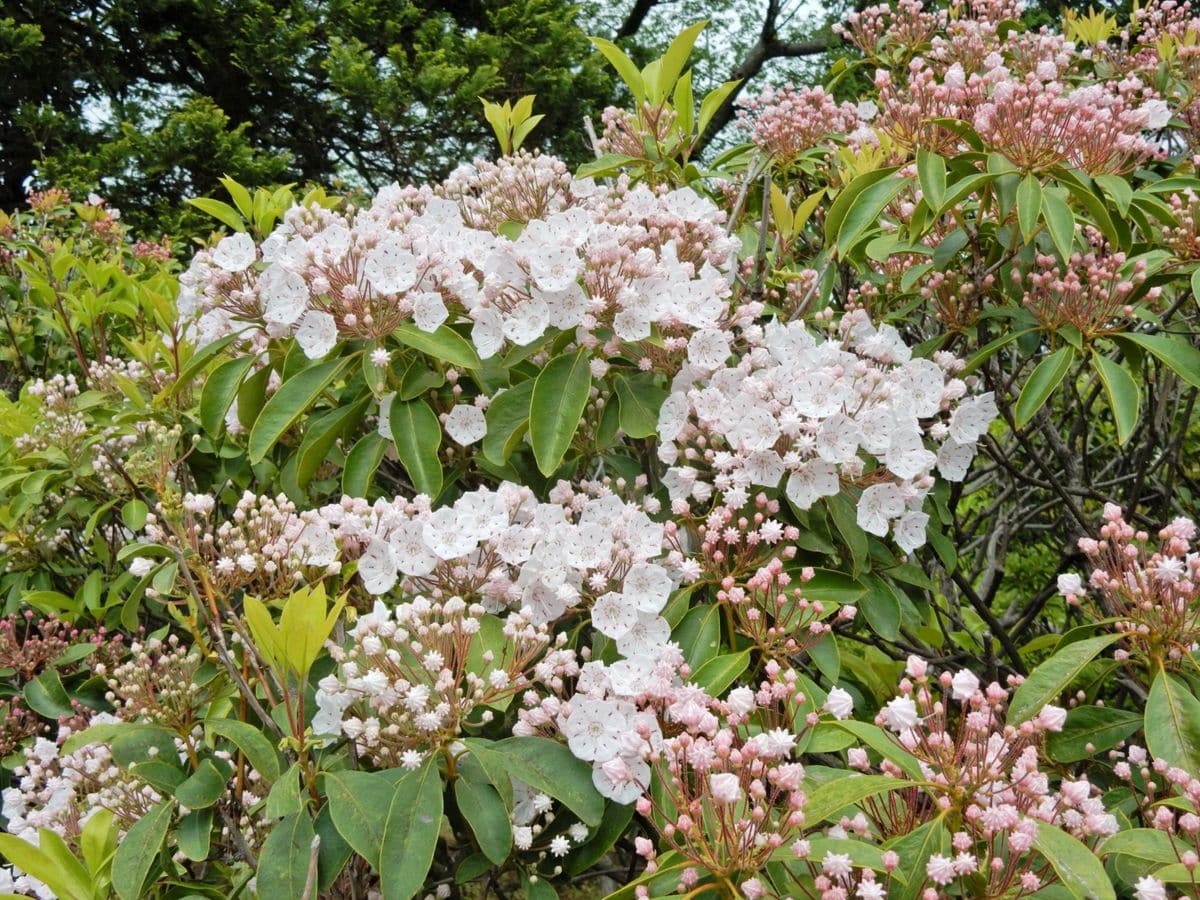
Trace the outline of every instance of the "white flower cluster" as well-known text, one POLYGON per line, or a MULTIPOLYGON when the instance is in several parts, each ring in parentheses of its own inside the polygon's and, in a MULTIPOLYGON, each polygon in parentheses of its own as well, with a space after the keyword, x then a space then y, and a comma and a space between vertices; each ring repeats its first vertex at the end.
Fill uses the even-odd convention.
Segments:
POLYGON ((651 651, 669 638, 670 627, 660 614, 677 579, 679 553, 664 553, 664 525, 653 521, 643 508, 612 495, 593 497, 561 484, 551 492, 550 502, 539 503, 530 489, 507 482, 494 489, 482 488, 465 494, 452 504, 432 511, 428 498, 368 501, 350 498, 302 515, 308 523, 300 539, 309 565, 329 565, 341 554, 358 558, 358 574, 367 592, 381 596, 399 585, 403 592, 436 600, 457 595, 490 611, 519 610, 534 624, 551 623, 573 609, 591 605, 594 627, 615 640, 625 656, 651 651))
POLYGON ((752 487, 783 488, 789 500, 801 510, 842 491, 844 481, 863 486, 856 513, 859 526, 878 537, 890 532, 906 553, 924 544, 927 515, 920 510, 936 467, 942 478, 961 481, 997 409, 990 393, 969 396, 968 383, 954 375, 962 363, 949 354, 937 353, 933 360, 917 358, 891 325, 874 326, 861 309, 842 316, 836 339, 820 340, 799 321, 743 330, 748 348, 730 364, 731 334, 720 330, 699 330, 689 340, 688 363, 659 412, 660 459, 671 466, 663 479, 679 512, 692 500, 704 503, 714 498, 732 509, 740 509, 752 496, 752 487))
MULTIPOLYGON (((260 247, 244 232, 227 236, 212 249, 199 252, 182 278, 178 306, 182 317, 193 319, 196 338, 201 345, 242 328, 274 338, 294 336, 310 359, 322 357, 340 340, 380 341, 403 324, 431 333, 446 323, 469 326, 476 350, 487 359, 507 344, 528 345, 551 329, 580 329, 579 337, 599 346, 596 329, 612 329, 620 340, 638 342, 658 333, 682 341, 691 330, 716 326, 729 318, 730 268, 739 242, 725 235, 718 207, 687 188, 668 192, 639 187, 603 188, 589 181, 574 181, 558 203, 543 202, 540 217, 523 222, 517 235, 488 221, 473 204, 449 199, 428 188, 385 187, 367 209, 328 210, 317 206, 293 208, 260 247)), ((492 194, 523 187, 519 176, 492 185, 492 194)), ((463 196, 460 176, 441 193, 463 196)))
MULTIPOLYGON (((152 788, 116 765, 108 745, 90 744, 65 755, 58 743, 39 736, 25 751, 25 763, 14 771, 15 784, 3 790, 3 815, 7 821, 6 831, 35 846, 40 844, 39 829, 47 829, 70 841, 76 840, 83 826, 101 808, 113 811, 123 832, 163 798, 152 788)), ((18 869, 0 871, 0 891, 27 893, 49 900, 56 896, 45 884, 18 869)), ((114 716, 100 712, 91 719, 90 725, 113 724, 120 720, 114 716)), ((71 731, 65 728, 59 738, 65 739, 71 731)))

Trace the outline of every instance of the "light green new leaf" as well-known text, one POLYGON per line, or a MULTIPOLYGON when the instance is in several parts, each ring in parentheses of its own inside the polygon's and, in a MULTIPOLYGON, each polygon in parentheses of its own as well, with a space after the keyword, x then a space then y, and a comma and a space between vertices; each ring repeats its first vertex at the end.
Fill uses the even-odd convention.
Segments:
POLYGON ((335 600, 332 608, 327 610, 327 599, 324 586, 320 584, 313 588, 303 587, 293 592, 285 603, 279 627, 279 633, 286 663, 302 682, 319 655, 326 640, 332 632, 345 602, 345 595, 335 600))
POLYGON ((622 50, 610 41, 597 37, 588 38, 599 52, 606 58, 629 88, 639 109, 645 99, 645 87, 641 73, 631 58, 622 50))
POLYGON ((92 893, 89 888, 82 893, 77 890, 78 886, 70 873, 63 872, 57 861, 45 851, 22 839, 10 834, 0 834, 0 853, 7 861, 45 884, 62 900, 90 900, 92 893))
POLYGON ((197 208, 226 225, 235 231, 240 232, 246 231, 246 225, 242 218, 235 209, 224 202, 209 198, 192 198, 185 201, 189 204, 197 208))
POLYGON ((550 361, 536 379, 531 398, 529 432, 535 458, 539 469, 544 475, 549 476, 558 468, 578 429, 589 397, 592 379, 587 349, 582 349, 561 355, 550 361))
POLYGON ((275 670, 281 671, 285 664, 285 653, 282 638, 270 612, 263 602, 252 596, 246 596, 243 601, 243 616, 254 640, 256 649, 275 670))

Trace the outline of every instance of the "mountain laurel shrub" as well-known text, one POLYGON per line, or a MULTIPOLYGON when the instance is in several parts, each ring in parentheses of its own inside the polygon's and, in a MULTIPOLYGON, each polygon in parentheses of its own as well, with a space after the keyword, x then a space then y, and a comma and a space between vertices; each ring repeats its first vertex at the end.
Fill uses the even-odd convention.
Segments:
POLYGON ((1194 518, 1200 276, 1200 23, 1187 4, 1150 3, 1121 25, 1109 14, 1067 15, 1060 31, 1024 29, 1011 0, 929 7, 907 0, 852 13, 842 35, 851 51, 825 87, 781 87, 741 101, 738 145, 709 161, 692 154, 733 83, 698 97, 687 64, 700 24, 642 69, 610 42, 594 43, 625 83, 632 106, 607 111, 582 169, 520 148, 537 123, 533 98, 484 106, 504 156, 465 163, 440 184, 387 187, 364 199, 227 186, 229 198, 193 200, 221 229, 180 268, 170 246, 134 243, 108 204, 47 191, 0 225, 4 385, 0 414, 0 690, 5 893, 68 898, 568 897, 1089 898, 1196 896, 1200 845, 1200 562, 1194 518))

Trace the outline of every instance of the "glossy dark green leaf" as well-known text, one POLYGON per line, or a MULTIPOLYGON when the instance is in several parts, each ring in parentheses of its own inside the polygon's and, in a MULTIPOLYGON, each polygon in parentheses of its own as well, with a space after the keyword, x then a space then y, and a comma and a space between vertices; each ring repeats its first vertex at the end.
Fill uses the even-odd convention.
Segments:
POLYGON ((381 889, 384 900, 408 900, 420 892, 434 857, 437 846, 443 811, 443 786, 435 759, 431 755, 421 767, 404 775, 396 784, 384 826, 380 860, 381 889))
POLYGON ((530 403, 529 432, 535 458, 542 474, 549 476, 558 468, 577 431, 589 397, 592 379, 587 350, 582 348, 556 357, 547 364, 535 381, 530 403))
POLYGON ((256 361, 256 357, 252 355, 224 361, 206 378, 201 394, 199 409, 200 424, 206 433, 215 437, 223 430, 225 417, 237 396, 237 392, 250 369, 256 361))
POLYGON ((389 421, 392 434, 399 458, 416 490, 434 499, 440 493, 443 481, 443 470, 438 454, 442 436, 442 428, 437 416, 426 401, 420 399, 409 401, 395 400, 391 406, 389 421))
POLYGON ((499 794, 491 784, 471 782, 464 778, 458 778, 454 785, 455 798, 459 811, 467 822, 480 848, 491 861, 499 865, 506 860, 512 848, 513 838, 509 815, 499 794))
POLYGON ((341 359, 333 359, 305 369, 283 383, 265 404, 250 433, 248 451, 251 463, 259 462, 298 419, 304 415, 342 371, 347 363, 341 359))
POLYGON ((1064 345, 1039 363, 1021 390, 1014 413, 1015 424, 1019 428, 1025 427, 1046 403, 1067 375, 1076 357, 1076 351, 1071 345, 1064 345))
POLYGON ((311 819, 306 811, 298 811, 284 818, 276 824, 268 835, 260 854, 257 875, 257 895, 262 900, 297 900, 305 895, 313 849, 315 833, 311 819))
POLYGON ((113 888, 122 900, 135 900, 144 896, 144 885, 157 860, 171 822, 173 806, 172 800, 164 800, 154 806, 133 825, 119 843, 112 862, 111 877, 113 888))

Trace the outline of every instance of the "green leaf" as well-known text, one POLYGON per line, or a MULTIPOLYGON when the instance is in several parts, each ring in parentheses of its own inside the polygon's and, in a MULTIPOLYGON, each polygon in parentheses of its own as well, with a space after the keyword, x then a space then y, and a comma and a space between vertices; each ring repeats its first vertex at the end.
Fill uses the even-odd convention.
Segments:
POLYGON ((1011 331, 989 342, 972 356, 962 370, 963 376, 971 374, 977 369, 989 358, 1005 346, 1018 340, 1026 335, 1039 331, 1034 327, 1011 331))
POLYGON ((333 823, 330 806, 326 803, 317 816, 314 828, 321 840, 318 857, 318 888, 322 891, 328 891, 344 868, 353 852, 352 848, 343 838, 333 823))
POLYGON ((1046 190, 1042 192, 1041 203, 1042 214, 1054 244, 1065 264, 1071 257, 1074 238, 1075 221, 1072 211, 1064 199, 1055 190, 1046 190))
POLYGON ((1024 177, 1017 188, 1016 199, 1019 227, 1023 239, 1028 242, 1036 230, 1042 207, 1042 189, 1038 178, 1031 173, 1024 177))
POLYGON ((61 870, 59 864, 47 853, 38 847, 14 835, 0 833, 0 853, 12 864, 46 884, 60 900, 90 900, 92 895, 90 890, 85 893, 76 893, 73 889, 74 885, 69 875, 61 870))
POLYGON ((253 215, 253 202, 248 190, 233 179, 226 175, 217 180, 224 186, 236 205, 237 209, 245 219, 250 220, 253 215))
POLYGON ((601 823, 595 828, 591 829, 588 836, 582 844, 577 845, 563 861, 564 874, 571 876, 577 875, 593 867, 606 855, 616 842, 626 831, 634 813, 634 805, 611 802, 606 805, 601 823))
POLYGON ((252 464, 262 461, 268 452, 283 435, 312 405, 340 374, 346 364, 346 360, 334 359, 305 369, 283 383, 273 396, 266 402, 250 433, 248 448, 249 459, 252 464))
POLYGON ((945 823, 945 814, 941 814, 911 831, 886 842, 885 847, 897 853, 901 861, 897 871, 905 881, 889 893, 890 900, 915 900, 922 895, 922 888, 926 881, 926 870, 929 857, 935 853, 950 852, 951 834, 945 823))
POLYGON ((865 173, 855 178, 840 191, 826 214, 824 224, 824 243, 827 248, 834 245, 849 210, 866 189, 886 180, 897 171, 893 166, 865 173))
POLYGON ((357 402, 331 411, 308 425, 298 451, 296 476, 301 487, 307 486, 330 450, 338 439, 363 415, 369 396, 365 396, 357 402))
POLYGON ((232 719, 211 719, 204 722, 205 728, 210 735, 216 735, 230 740, 245 756, 250 765, 270 784, 278 779, 281 771, 278 754, 270 742, 259 729, 245 722, 232 719))
POLYGON ((24 698, 29 707, 46 718, 55 719, 75 715, 71 700, 64 687, 57 671, 47 670, 25 685, 24 698))
POLYGON ((506 771, 530 786, 560 801, 586 824, 593 827, 602 819, 604 802, 592 783, 591 767, 574 756, 566 746, 545 737, 511 737, 494 743, 472 738, 464 739, 464 743, 479 760, 488 773, 506 771))
POLYGON ((1078 900, 1117 900, 1114 890, 1102 864, 1089 848, 1061 829, 1044 822, 1038 822, 1033 846, 1050 864, 1058 875, 1061 884, 1078 900))
POLYGON ((220 434, 224 427, 224 420, 236 397, 239 389, 246 375, 257 359, 254 355, 224 361, 207 378, 202 389, 199 407, 200 425, 206 433, 214 437, 220 434))
POLYGON ((850 733, 859 741, 893 763, 902 771, 915 780, 922 780, 921 763, 901 747, 894 738, 874 724, 849 719, 828 723, 850 733))
POLYGON ((246 225, 242 218, 234 208, 223 202, 209 198, 193 198, 185 201, 189 204, 197 208, 226 225, 237 232, 246 232, 246 225))
POLYGON ((436 850, 443 812, 443 786, 435 758, 430 756, 420 768, 407 773, 397 782, 384 827, 380 861, 381 888, 384 900, 408 900, 421 890, 436 850))
POLYGON ((443 325, 433 332, 426 332, 411 324, 402 324, 392 333, 400 342, 437 359, 458 367, 477 370, 482 364, 473 344, 448 326, 443 325))
POLYGON ((180 804, 191 809, 200 809, 211 807, 223 796, 228 776, 209 759, 205 759, 191 775, 175 789, 175 797, 180 804))
POLYGON ((180 851, 190 860, 197 862, 205 862, 210 852, 213 817, 213 810, 208 808, 195 810, 180 818, 176 831, 176 835, 180 851))
POLYGON ((131 827, 119 844, 113 859, 111 875, 113 888, 122 900, 133 900, 144 896, 143 890, 147 877, 155 863, 166 836, 171 821, 173 804, 171 800, 164 800, 153 807, 131 827))
POLYGON ((1193 772, 1200 771, 1200 702, 1184 682, 1160 669, 1151 687, 1145 706, 1145 733, 1147 747, 1152 757, 1165 759, 1169 764, 1193 772))
POLYGON ((536 379, 531 398, 529 432, 534 454, 539 470, 547 477, 557 470, 576 433, 589 397, 592 379, 587 349, 581 348, 574 352, 561 355, 550 361, 536 379))
POLYGON ((706 19, 686 28, 675 37, 662 57, 658 76, 655 102, 667 96, 679 78, 699 34, 709 24, 706 19))
POLYGON ((1076 350, 1069 345, 1065 345, 1044 359, 1039 363, 1022 389, 1015 408, 1014 419, 1017 427, 1022 428, 1028 424, 1049 399, 1055 390, 1066 376, 1076 356, 1076 350))
POLYGON ((636 104, 640 107, 645 98, 645 88, 641 74, 633 60, 612 42, 598 37, 590 37, 589 39, 599 52, 605 57, 628 87, 633 95, 636 104))
POLYGON ((720 647, 721 633, 720 607, 716 604, 701 604, 690 609, 679 624, 673 629, 672 640, 678 644, 688 665, 695 671, 717 656, 720 647))
POLYGON ((629 437, 637 439, 655 436, 657 431, 659 411, 667 396, 667 392, 653 383, 652 377, 640 374, 628 377, 621 375, 616 376, 613 383, 620 403, 619 417, 620 427, 629 437))
POLYGON ((56 868, 60 879, 69 887, 70 894, 81 897, 90 897, 93 893, 91 876, 58 833, 48 828, 39 828, 39 849, 56 868))
POLYGON ((1117 341, 1133 343, 1147 351, 1172 370, 1187 383, 1194 387, 1200 387, 1200 352, 1184 339, 1158 334, 1147 334, 1131 332, 1113 336, 1117 341))
POLYGON ((1057 700, 1088 663, 1118 639, 1121 635, 1104 635, 1071 644, 1060 650, 1036 667, 1015 692, 1007 714, 1007 724, 1015 726, 1039 714, 1043 707, 1057 700))
POLYGON ((370 432, 358 440, 348 454, 343 468, 342 481, 343 493, 348 496, 359 497, 365 496, 390 443, 387 439, 377 432, 370 432))
POLYGON ((503 466, 518 446, 528 430, 531 397, 534 389, 534 381, 530 379, 500 393, 493 398, 485 414, 487 429, 482 445, 483 453, 487 460, 498 466, 503 466))
POLYGON ((442 436, 442 428, 436 414, 424 400, 401 401, 394 400, 391 407, 389 419, 392 434, 399 458, 417 491, 435 499, 441 491, 443 480, 443 470, 438 454, 442 436))
POLYGON ((836 682, 840 676, 841 666, 841 658, 835 635, 831 633, 825 635, 808 649, 808 655, 819 671, 831 682, 836 682))
POLYGON ((868 564, 869 548, 868 536, 857 523, 857 515, 854 503, 843 493, 825 499, 825 504, 836 528, 850 554, 854 576, 860 574, 868 564))
POLYGON ((711 696, 719 696, 748 668, 750 660, 750 649, 736 653, 723 654, 711 658, 692 674, 689 680, 702 688, 711 696))
POLYGON ((868 798, 895 790, 914 787, 914 781, 882 775, 850 775, 835 778, 830 781, 819 784, 809 791, 805 812, 806 821, 815 824, 825 820, 846 808, 857 804, 868 798))
POLYGON ((900 600, 894 589, 887 581, 873 574, 868 574, 863 577, 871 589, 859 602, 858 607, 865 617, 868 624, 875 633, 886 640, 895 640, 899 637, 901 621, 901 607, 900 600))
POLYGON ((1140 401, 1140 391, 1137 384, 1127 370, 1119 363, 1097 352, 1092 355, 1093 366, 1102 382, 1117 425, 1118 442, 1124 446, 1132 434, 1138 420, 1140 401))
POLYGON ((464 778, 458 778, 454 784, 455 798, 459 810, 470 827, 480 848, 491 861, 499 865, 506 860, 512 848, 513 838, 509 815, 499 794, 491 784, 471 782, 464 778))
POLYGON ((946 168, 945 161, 940 155, 924 149, 918 149, 917 154, 917 164, 918 178, 922 193, 928 206, 933 210, 939 210, 945 196, 946 184, 946 168))
POLYGON ((304 896, 315 835, 312 822, 306 811, 300 811, 286 817, 276 824, 268 835, 260 854, 257 875, 257 889, 260 900, 295 900, 304 896))
POLYGON ((1128 738, 1142 728, 1143 720, 1141 714, 1109 707, 1091 706, 1081 706, 1069 711, 1063 731, 1048 735, 1047 752, 1052 760, 1062 763, 1077 762, 1090 759, 1128 738))
POLYGON ((380 775, 358 771, 326 772, 324 781, 333 823, 337 830, 355 852, 366 860, 374 870, 379 871, 381 849, 383 845, 384 830, 392 800, 392 791, 380 775))
POLYGON ((836 248, 839 256, 844 257, 852 250, 862 236, 875 226, 886 207, 911 183, 909 178, 894 177, 879 181, 868 186, 857 196, 847 209, 836 238, 836 248))
POLYGON ((135 532, 140 532, 145 526, 148 515, 148 507, 142 500, 132 499, 122 505, 121 514, 122 520, 126 527, 135 532))
POLYGON ((1096 855, 1102 857, 1121 854, 1152 862, 1170 864, 1176 863, 1182 850, 1168 833, 1150 828, 1135 828, 1115 833, 1104 840, 1096 849, 1096 855))

